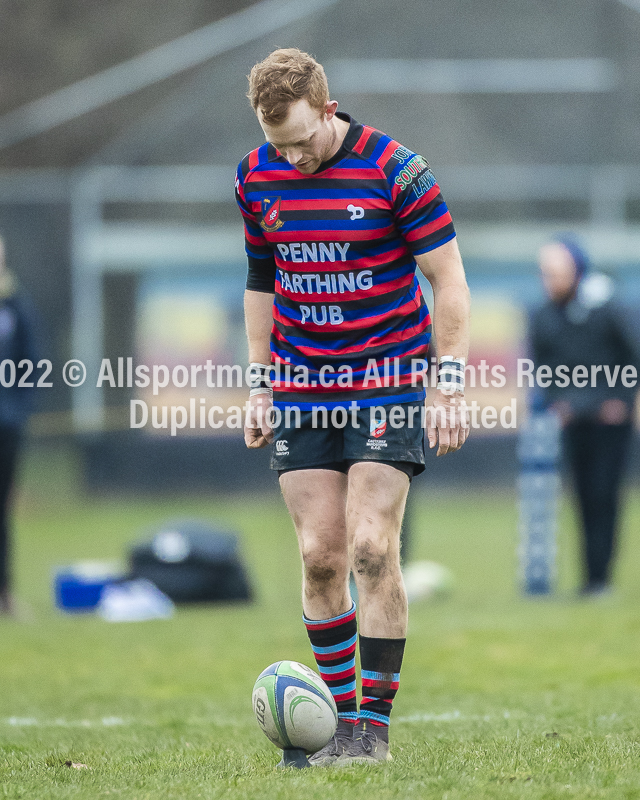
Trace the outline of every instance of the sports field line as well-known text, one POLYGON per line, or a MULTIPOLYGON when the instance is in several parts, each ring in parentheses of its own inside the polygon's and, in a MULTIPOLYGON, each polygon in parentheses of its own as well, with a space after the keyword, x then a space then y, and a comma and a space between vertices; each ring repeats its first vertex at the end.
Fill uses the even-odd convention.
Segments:
POLYGON ((71 728, 112 727, 129 725, 130 721, 125 720, 119 717, 104 717, 99 720, 66 720, 62 718, 58 718, 53 720, 38 720, 37 718, 25 717, 8 717, 0 721, 3 724, 14 727, 62 727, 71 728))
MULTIPOLYGON (((435 713, 415 713, 410 715, 395 717, 393 721, 397 723, 418 723, 441 722, 449 723, 462 722, 489 722, 494 723, 500 720, 546 719, 545 714, 531 714, 524 711, 511 711, 507 710, 494 714, 464 714, 457 710, 451 712, 435 713)), ((615 712, 610 714, 599 715, 591 721, 596 724, 604 724, 623 720, 622 716, 615 712)))
POLYGON ((394 722, 398 723, 429 722, 447 722, 470 721, 482 721, 491 722, 500 719, 509 719, 516 716, 523 716, 522 712, 513 712, 506 710, 499 714, 471 715, 463 714, 457 710, 449 712, 445 712, 437 714, 431 713, 416 713, 406 716, 394 718, 394 722))
MULTIPOLYGON (((58 718, 51 720, 41 720, 36 718, 11 716, 0 720, 0 725, 6 725, 12 727, 36 727, 89 728, 131 726, 157 727, 158 723, 148 720, 125 719, 120 717, 104 717, 97 720, 67 720, 63 718, 58 718)), ((394 723, 435 723, 478 722, 495 722, 499 720, 505 720, 532 717, 525 712, 505 710, 496 714, 464 714, 458 710, 448 712, 436 713, 427 712, 395 717, 394 723)), ((220 725, 221 721, 211 718, 191 718, 184 721, 186 725, 220 725)), ((594 721, 601 724, 622 719, 616 712, 608 715, 599 715, 594 721)), ((246 724, 246 720, 232 720, 226 719, 225 724, 239 726, 246 724)))
MULTIPOLYGON (((124 719, 120 717, 104 717, 97 720, 68 720, 61 718, 44 720, 33 717, 24 717, 12 716, 0 720, 0 724, 15 727, 35 727, 40 728, 51 727, 74 728, 94 728, 138 725, 147 726, 156 724, 147 720, 124 719)), ((453 711, 436 714, 432 713, 418 713, 407 716, 399 717, 393 720, 397 723, 436 722, 455 722, 478 721, 492 722, 498 719, 508 719, 519 714, 507 711, 500 714, 471 715, 463 714, 457 710, 453 711)), ((190 719, 185 722, 193 725, 204 724, 216 724, 216 720, 208 718, 206 719, 190 719)))
MULTIPOLYGON (((83 719, 77 720, 68 720, 64 718, 46 719, 39 719, 35 717, 27 717, 12 716, 0 719, 0 726, 4 725, 17 728, 89 728, 112 727, 145 727, 158 728, 162 727, 162 722, 149 719, 122 718, 114 716, 104 717, 94 720, 83 719)), ((250 723, 251 718, 248 714, 246 719, 241 720, 227 717, 189 717, 180 721, 186 726, 199 727, 203 726, 216 727, 226 726, 243 727, 250 723)))

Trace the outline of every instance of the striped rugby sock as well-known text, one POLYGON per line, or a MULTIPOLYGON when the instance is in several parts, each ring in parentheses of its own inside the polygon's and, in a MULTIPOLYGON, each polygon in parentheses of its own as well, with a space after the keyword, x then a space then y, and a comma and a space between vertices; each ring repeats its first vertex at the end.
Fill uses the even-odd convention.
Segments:
POLYGON ((392 704, 398 688, 403 655, 406 639, 373 638, 360 636, 360 651, 362 690, 362 699, 360 707, 360 723, 369 722, 374 725, 388 727, 392 704))
POLYGON ((315 621, 302 616, 304 621, 321 677, 328 685, 336 703, 339 719, 345 722, 356 724, 358 718, 356 694, 355 657, 357 634, 356 607, 354 602, 351 609, 343 614, 331 619, 315 621))

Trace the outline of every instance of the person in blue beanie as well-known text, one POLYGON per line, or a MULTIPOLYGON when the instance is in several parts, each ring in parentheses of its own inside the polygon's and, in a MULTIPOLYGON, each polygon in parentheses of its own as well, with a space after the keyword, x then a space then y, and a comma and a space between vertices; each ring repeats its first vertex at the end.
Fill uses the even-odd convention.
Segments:
POLYGON ((0 471, 0 615, 9 615, 15 613, 15 603, 11 589, 10 558, 11 554, 9 520, 11 493, 18 455, 25 427, 32 405, 37 377, 33 378, 37 361, 34 340, 34 325, 33 314, 27 301, 19 290, 15 276, 7 269, 4 242, 0 237, 0 471), (28 369, 28 364, 32 364, 31 381, 25 373, 28 369))
POLYGON ((616 542, 620 489, 633 432, 632 419, 640 365, 640 313, 624 307, 615 295, 613 281, 607 275, 590 272, 586 252, 576 237, 563 234, 540 248, 539 269, 547 301, 533 312, 530 319, 529 337, 536 368, 543 365, 550 367, 552 378, 540 391, 539 398, 545 407, 551 407, 559 414, 563 428, 564 453, 574 481, 582 526, 584 578, 581 594, 586 597, 604 595, 610 591, 616 542))

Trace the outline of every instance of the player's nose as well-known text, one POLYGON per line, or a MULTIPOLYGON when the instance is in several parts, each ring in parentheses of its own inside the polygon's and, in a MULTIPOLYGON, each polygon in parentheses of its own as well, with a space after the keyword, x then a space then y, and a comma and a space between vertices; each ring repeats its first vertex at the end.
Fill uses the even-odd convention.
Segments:
POLYGON ((299 151, 287 150, 287 155, 286 157, 289 163, 294 166, 302 160, 302 153, 299 151))

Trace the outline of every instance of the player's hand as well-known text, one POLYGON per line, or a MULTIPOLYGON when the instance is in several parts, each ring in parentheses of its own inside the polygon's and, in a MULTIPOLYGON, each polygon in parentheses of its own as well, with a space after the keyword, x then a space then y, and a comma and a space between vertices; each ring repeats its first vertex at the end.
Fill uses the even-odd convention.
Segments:
POLYGON ((249 398, 247 405, 247 412, 245 417, 244 432, 244 437, 245 443, 248 448, 261 448, 272 442, 274 435, 270 424, 271 416, 271 410, 273 406, 271 394, 266 392, 263 394, 258 394, 249 398))
POLYGON ((454 452, 462 447, 470 431, 469 414, 463 394, 456 392, 448 394, 436 389, 432 404, 426 408, 426 422, 427 436, 430 448, 438 447, 436 455, 439 456, 454 452))

